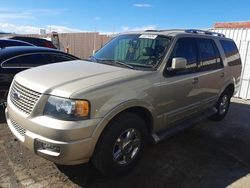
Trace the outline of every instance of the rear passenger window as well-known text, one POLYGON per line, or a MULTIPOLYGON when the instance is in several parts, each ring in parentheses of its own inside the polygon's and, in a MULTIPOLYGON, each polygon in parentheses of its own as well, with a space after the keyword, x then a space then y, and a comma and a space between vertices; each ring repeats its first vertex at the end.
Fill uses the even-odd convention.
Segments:
POLYGON ((13 58, 9 60, 2 63, 1 66, 3 68, 21 68, 20 64, 21 65, 19 58, 13 58))
POLYGON ((43 54, 26 54, 28 55, 18 56, 7 61, 2 64, 2 67, 5 68, 25 68, 34 67, 46 64, 47 61, 43 54))
POLYGON ((211 70, 220 68, 224 67, 223 66, 222 62, 218 49, 213 40, 209 39, 197 39, 198 43, 199 53, 200 51, 200 61, 201 59, 200 65, 202 70, 211 70))
POLYGON ((225 53, 226 59, 227 57, 228 65, 231 66, 237 65, 241 64, 241 61, 239 53, 237 47, 233 41, 225 40, 220 40, 220 42, 222 46, 225 53))

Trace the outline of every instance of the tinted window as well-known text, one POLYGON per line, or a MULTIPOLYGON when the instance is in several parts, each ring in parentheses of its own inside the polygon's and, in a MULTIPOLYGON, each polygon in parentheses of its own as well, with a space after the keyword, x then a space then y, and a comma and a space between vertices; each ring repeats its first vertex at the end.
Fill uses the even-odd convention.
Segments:
POLYGON ((209 39, 197 39, 198 43, 198 46, 200 54, 200 60, 201 60, 200 64, 202 69, 204 70, 208 70, 220 68, 223 66, 222 63, 219 53, 218 49, 215 44, 213 40, 209 39))
POLYGON ((48 53, 47 58, 49 58, 51 63, 61 62, 75 60, 75 59, 69 57, 62 54, 49 54, 48 53))
POLYGON ((25 67, 23 68, 29 67, 33 67, 43 65, 47 63, 49 61, 45 58, 44 54, 28 54, 30 55, 18 56, 7 61, 2 64, 2 67, 6 68, 9 67, 25 67))
POLYGON ((238 51, 237 47, 233 41, 221 40, 220 42, 225 52, 226 57, 229 57, 238 53, 238 51))
POLYGON ((220 42, 224 50, 225 54, 226 58, 227 56, 228 65, 231 66, 237 65, 241 64, 241 61, 239 53, 237 47, 233 41, 223 40, 220 41, 220 42))
POLYGON ((187 61, 187 65, 185 70, 172 71, 172 69, 169 73, 172 75, 173 74, 181 74, 193 72, 196 70, 197 66, 197 56, 198 58, 196 43, 195 39, 191 38, 180 38, 176 43, 168 62, 167 67, 171 67, 173 58, 185 58, 187 61))
POLYGON ((5 47, 16 46, 32 46, 30 44, 22 42, 15 41, 5 40, 0 40, 0 46, 1 48, 5 47))

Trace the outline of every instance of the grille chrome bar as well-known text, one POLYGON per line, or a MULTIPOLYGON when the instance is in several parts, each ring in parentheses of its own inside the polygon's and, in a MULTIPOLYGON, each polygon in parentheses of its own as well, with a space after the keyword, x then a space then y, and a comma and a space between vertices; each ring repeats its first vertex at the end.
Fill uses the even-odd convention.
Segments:
POLYGON ((20 110, 25 113, 29 115, 32 111, 34 107, 41 95, 42 94, 35 91, 34 91, 23 86, 15 81, 14 80, 10 91, 10 99, 13 104, 20 110))

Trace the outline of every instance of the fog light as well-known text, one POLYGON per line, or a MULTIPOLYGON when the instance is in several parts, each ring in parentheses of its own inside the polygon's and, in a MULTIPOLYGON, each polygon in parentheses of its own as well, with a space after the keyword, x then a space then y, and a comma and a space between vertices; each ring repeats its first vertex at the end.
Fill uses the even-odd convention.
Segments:
POLYGON ((60 147, 58 146, 56 146, 50 143, 43 143, 42 141, 42 149, 47 150, 58 153, 60 153, 60 147))

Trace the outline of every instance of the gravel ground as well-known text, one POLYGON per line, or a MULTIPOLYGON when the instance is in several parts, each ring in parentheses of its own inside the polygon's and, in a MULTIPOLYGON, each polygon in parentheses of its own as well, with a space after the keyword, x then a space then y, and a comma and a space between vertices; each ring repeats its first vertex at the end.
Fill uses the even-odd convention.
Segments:
POLYGON ((201 187, 213 188, 220 187, 250 187, 250 102, 246 101, 233 99, 229 113, 224 120, 218 123, 206 120, 196 126, 181 133, 156 145, 151 144, 145 153, 142 160, 136 169, 126 176, 114 179, 101 176, 93 167, 90 163, 82 165, 70 166, 60 166, 46 160, 35 155, 20 144, 10 132, 4 120, 4 116, 0 116, 0 187, 30 187, 34 188, 45 187, 91 187, 95 188, 104 187, 110 188, 117 187, 143 188, 152 187, 156 188, 161 187, 186 187, 190 188, 201 187))

